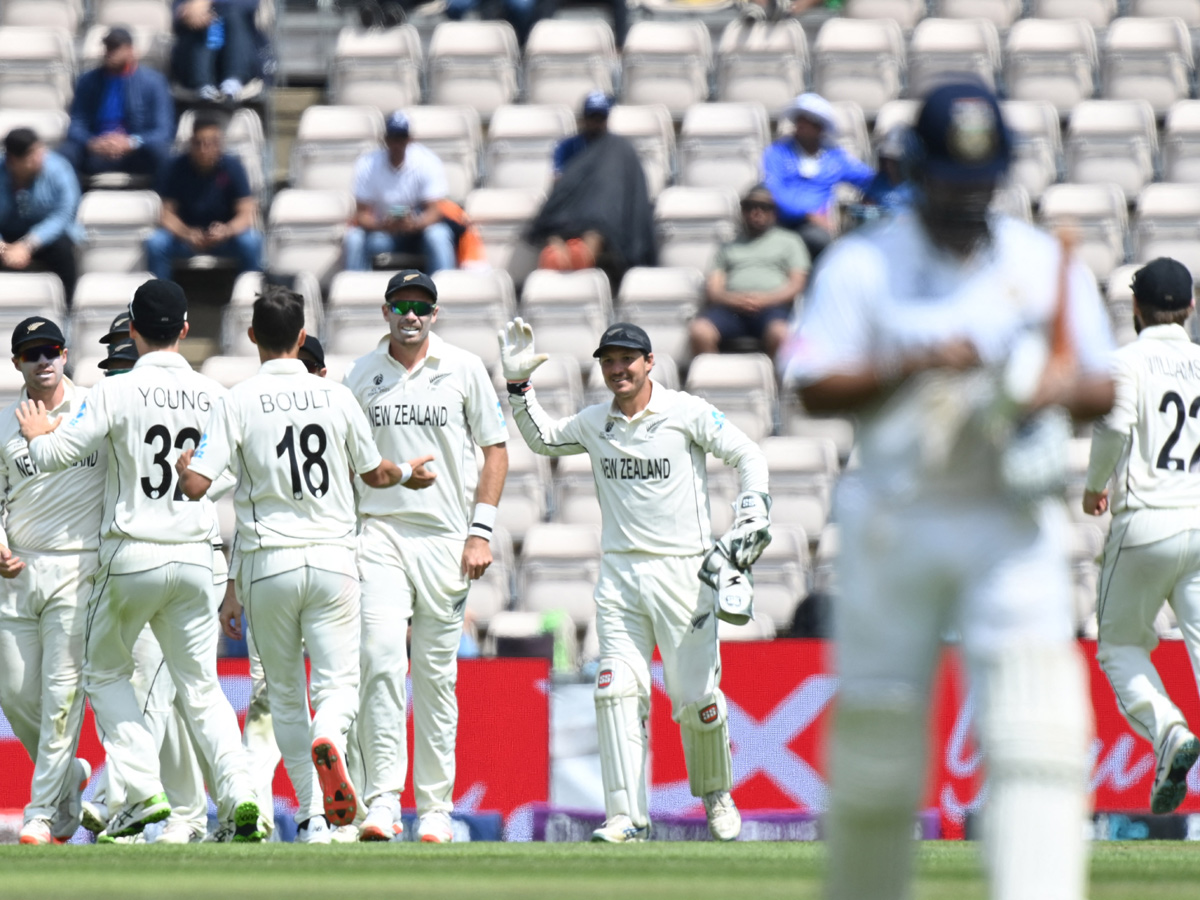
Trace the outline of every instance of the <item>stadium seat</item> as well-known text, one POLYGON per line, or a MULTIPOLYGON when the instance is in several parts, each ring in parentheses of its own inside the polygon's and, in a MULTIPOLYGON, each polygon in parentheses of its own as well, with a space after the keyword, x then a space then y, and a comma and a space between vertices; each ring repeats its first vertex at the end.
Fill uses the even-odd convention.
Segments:
POLYGON ((94 22, 105 27, 122 26, 129 28, 135 27, 169 34, 172 27, 172 11, 171 4, 162 0, 92 0, 92 9, 94 22))
POLYGON ((1137 338, 1133 320, 1133 306, 1132 279, 1135 273, 1141 268, 1141 264, 1131 264, 1115 269, 1108 278, 1105 293, 1105 300, 1114 334, 1118 344, 1122 346, 1137 338))
POLYGON ((687 328, 687 323, 702 307, 705 301, 705 285, 703 273, 697 268, 635 267, 627 271, 620 285, 614 317, 619 320, 634 322, 647 331, 657 358, 659 352, 666 352, 676 359, 687 359, 690 355, 687 328))
POLYGON ((1200 0, 1129 0, 1127 15, 1135 17, 1177 17, 1183 20, 1185 27, 1192 29, 1200 28, 1200 0))
POLYGON ((698 21, 663 22, 659 21, 640 21, 629 30, 623 49, 622 102, 628 104, 664 104, 677 122, 690 105, 707 100, 709 92, 709 73, 713 63, 712 44, 708 29, 698 21))
POLYGON ((1008 176, 1009 181, 1024 187, 1032 200, 1038 201, 1047 187, 1056 182, 1062 161, 1062 139, 1059 117, 1053 105, 1045 101, 1030 101, 1012 100, 1002 102, 1002 115, 1013 137, 1013 163, 1008 176))
POLYGON ((76 0, 6 0, 0 8, 0 26, 44 27, 61 29, 71 34, 76 32, 82 18, 82 5, 76 0))
POLYGON ((80 273, 97 272, 126 273, 140 271, 146 267, 144 242, 159 225, 161 214, 161 201, 159 195, 152 190, 140 191, 91 191, 83 195, 77 211, 77 220, 84 230, 84 238, 80 246, 79 269, 80 273))
POLYGON ((1162 135, 1162 177, 1164 181, 1178 183, 1200 183, 1200 100, 1181 100, 1172 105, 1166 117, 1162 135))
POLYGON ((1015 21, 1021 17, 1023 9, 1022 0, 937 0, 934 6, 935 14, 943 18, 966 19, 980 18, 990 21, 1000 30, 1005 30, 1011 27, 1015 21))
POLYGON ((553 484, 554 490, 553 521, 565 524, 597 526, 601 524, 601 512, 597 498, 595 480, 589 454, 579 454, 556 458, 553 484))
POLYGON ((827 521, 832 503, 833 488, 839 472, 839 460, 837 446, 831 438, 805 438, 792 436, 766 437, 760 445, 767 458, 772 498, 771 520, 781 525, 802 528, 812 542, 817 541, 827 521))
MULTIPOLYGON (((562 418, 573 415, 584 406, 584 392, 582 371, 579 361, 573 356, 552 352, 549 359, 538 367, 531 378, 531 382, 541 406, 554 418, 562 418)), ((501 371, 497 370, 495 380, 498 394, 504 392, 505 380, 501 371)), ((539 338, 539 348, 543 345, 539 338)))
POLYGON ((408 107, 404 111, 409 118, 411 137, 435 153, 442 161, 445 168, 450 200, 461 204, 477 183, 479 170, 479 159, 483 144, 480 112, 469 106, 450 107, 421 105, 408 107))
POLYGON ((329 88, 330 101, 335 105, 372 106, 384 113, 420 102, 423 55, 420 37, 415 27, 406 24, 387 29, 343 28, 338 35, 333 58, 329 88))
POLYGON ((1032 203, 1028 192, 1022 185, 1010 183, 1002 186, 997 190, 990 205, 991 209, 1001 214, 1010 216, 1031 224, 1033 220, 1032 203))
POLYGON ((537 612, 560 610, 566 612, 578 626, 585 626, 594 614, 593 592, 599 573, 600 551, 600 528, 593 525, 567 525, 556 523, 532 526, 525 536, 518 575, 518 594, 515 605, 519 609, 537 612))
POLYGON ((512 601, 512 590, 515 566, 512 538, 505 529, 497 525, 493 530, 489 544, 492 555, 492 563, 480 578, 471 582, 466 607, 480 629, 488 629, 495 615, 508 609, 512 601))
POLYGON ((293 187, 311 190, 353 191, 355 163, 360 156, 381 147, 384 128, 383 115, 374 106, 309 106, 301 116, 290 157, 289 178, 293 187))
POLYGON ((752 353, 748 354, 702 354, 692 359, 684 389, 710 401, 755 442, 772 433, 775 416, 776 394, 776 382, 773 364, 765 354, 752 353))
POLYGON ((1005 46, 1004 75, 1008 98, 1018 100, 1051 102, 1060 116, 1066 116, 1076 104, 1093 96, 1097 82, 1098 53, 1095 34, 1091 25, 1080 19, 1056 20, 1024 19, 1015 23, 1009 32, 1005 46))
POLYGON ((1121 17, 1112 22, 1106 34, 1103 67, 1104 97, 1110 99, 1144 99, 1149 101, 1158 115, 1163 115, 1174 102, 1188 97, 1190 85, 1195 72, 1191 39, 1183 20, 1178 18, 1133 18, 1121 17))
POLYGON ((1144 185, 1152 180, 1157 149, 1157 136, 1155 114, 1149 102, 1142 100, 1092 100, 1079 103, 1071 113, 1065 147, 1067 180, 1080 184, 1115 183, 1121 187, 1128 202, 1132 202, 1144 185))
POLYGON ((19 127, 31 127, 42 141, 53 150, 65 138, 69 125, 69 117, 66 111, 57 109, 0 109, 0 135, 7 135, 10 130, 19 127))
MULTIPOLYGON (((76 387, 87 388, 95 386, 106 376, 105 370, 101 369, 99 364, 106 358, 106 354, 98 353, 99 348, 89 348, 89 355, 79 355, 71 357, 68 375, 76 387)), ((4 385, 0 382, 0 410, 8 403, 4 400, 4 385)), ((72 346, 71 353, 75 355, 76 351, 72 346)))
MULTIPOLYGON (((551 482, 549 458, 535 454, 528 447, 522 438, 507 441, 509 467, 504 493, 498 506, 498 523, 508 531, 515 543, 522 544, 528 530, 539 526, 546 519, 551 482)), ((482 451, 477 453, 477 463, 482 466, 482 451)))
POLYGON ((268 216, 267 253, 273 271, 288 275, 303 271, 312 273, 324 287, 341 264, 343 235, 355 209, 354 197, 347 191, 325 191, 286 189, 276 194, 268 216))
POLYGON ((548 190, 553 180, 552 155, 558 141, 576 133, 576 117, 567 105, 521 105, 500 106, 493 114, 488 131, 488 141, 485 153, 485 183, 487 187, 548 190))
POLYGON ((216 381, 226 388, 231 388, 258 373, 261 367, 261 363, 257 355, 237 355, 233 356, 216 355, 208 357, 201 365, 200 373, 216 381))
POLYGON ((813 554, 813 593, 819 593, 828 596, 836 596, 837 590, 836 565, 841 543, 839 529, 836 523, 832 523, 827 526, 817 542, 813 554))
POLYGON ((794 391, 785 386, 781 400, 782 434, 795 437, 816 438, 828 438, 834 442, 841 464, 845 465, 851 454, 854 443, 854 426, 852 420, 842 417, 812 416, 804 409, 794 391))
POLYGON ((1104 29, 1117 14, 1118 8, 1118 0, 1031 0, 1029 13, 1031 17, 1039 19, 1082 19, 1096 29, 1104 29))
POLYGON ((118 272, 90 272, 82 275, 77 283, 72 305, 69 337, 73 352, 81 358, 99 353, 103 355, 104 347, 98 341, 108 332, 113 319, 119 314, 128 310, 133 294, 139 286, 153 277, 149 272, 142 271, 118 272))
POLYGON ((670 112, 665 106, 658 104, 641 106, 617 105, 611 110, 609 118, 609 131, 627 137, 634 145, 642 164, 650 198, 652 202, 672 179, 676 168, 675 157, 676 146, 674 125, 670 112))
MULTIPOLYGON (((257 113, 250 108, 241 108, 234 112, 224 130, 224 142, 226 151, 237 156, 246 170, 252 191, 261 198, 265 186, 264 167, 264 156, 266 148, 266 140, 262 122, 257 113)), ((192 134, 195 111, 188 109, 180 116, 175 139, 176 152, 185 153, 192 134)))
POLYGON ((70 34, 62 29, 29 27, 0 26, 0 109, 65 109, 72 99, 75 73, 74 49, 70 34))
POLYGON ((1171 257, 1186 265, 1195 277, 1200 276, 1200 185, 1156 183, 1146 186, 1138 196, 1134 228, 1134 261, 1144 263, 1161 256, 1171 257))
MULTIPOLYGON (((170 31, 162 31, 155 27, 127 25, 139 64, 155 69, 165 75, 169 74, 171 50, 173 37, 170 31)), ((103 39, 110 29, 110 25, 94 24, 86 32, 81 42, 78 57, 78 67, 80 71, 85 71, 101 66, 105 52, 103 39)))
POLYGON ((806 69, 808 65, 808 47, 804 29, 797 20, 789 18, 776 23, 754 22, 739 18, 724 28, 718 45, 717 82, 716 95, 718 100, 725 102, 761 102, 773 118, 796 96, 804 90, 806 69))
POLYGON ((1040 224, 1051 229, 1060 226, 1070 226, 1077 236, 1076 252, 1100 281, 1105 280, 1111 272, 1125 261, 1126 232, 1128 226, 1125 198, 1119 187, 1113 184, 1059 184, 1051 186, 1044 192, 1041 203, 1040 224))
POLYGON ((740 224, 739 201, 736 193, 731 189, 669 187, 660 194, 655 206, 655 221, 659 246, 659 265, 673 267, 690 267, 706 271, 719 244, 734 239, 740 224))
MULTIPOLYGON (((23 375, 14 365, 7 367, 0 367, 0 410, 21 399, 25 386, 23 375)), ((13 326, 20 320, 14 320, 13 326)))
POLYGON ((500 270, 443 270, 434 274, 433 278, 438 288, 441 310, 434 330, 444 339, 481 357, 489 369, 498 368, 499 356, 497 333, 515 313, 516 302, 513 283, 507 272, 500 270))
POLYGON ((904 38, 899 25, 891 19, 863 20, 836 18, 828 20, 818 34, 814 46, 812 80, 813 90, 832 102, 851 101, 858 103, 867 117, 872 118, 886 102, 899 98, 906 71, 906 54, 904 38))
POLYGON ((761 181, 761 158, 771 135, 767 111, 760 102, 744 103, 700 103, 692 105, 685 114, 680 132, 678 147, 680 184, 698 187, 731 187, 740 194, 761 181))
POLYGON ((325 312, 327 329, 323 342, 327 353, 360 356, 372 350, 388 331, 382 310, 386 286, 394 271, 340 271, 335 274, 330 282, 325 312))
MULTIPOLYGON (((261 272, 245 272, 238 276, 233 288, 229 304, 224 309, 222 315, 221 346, 225 355, 245 355, 257 357, 257 347, 249 340, 248 329, 251 324, 254 301, 263 289, 263 276, 261 272)), ((312 274, 303 271, 296 274, 292 289, 302 296, 305 313, 305 329, 310 336, 325 338, 324 311, 319 284, 312 274)))
POLYGON ((880 109, 876 118, 872 134, 873 143, 878 145, 891 130, 898 126, 910 126, 914 125, 920 109, 921 101, 916 99, 902 99, 890 101, 880 109))
POLYGON ((908 92, 911 97, 922 97, 941 81, 964 74, 973 75, 993 89, 1001 66, 1000 42, 996 25, 987 19, 958 19, 932 18, 923 20, 914 29, 909 48, 909 71, 908 92))
POLYGON ((809 540, 803 529, 773 524, 771 542, 753 566, 755 619, 769 624, 776 634, 786 634, 790 628, 798 605, 807 596, 811 573, 809 540))
POLYGON ((20 321, 32 315, 42 315, 60 323, 65 321, 66 309, 63 287, 57 275, 49 273, 15 272, 2 272, 0 276, 0 333, 10 334, 20 321))
POLYGON ((847 18, 873 20, 892 19, 906 32, 911 32, 918 22, 926 16, 927 10, 926 0, 846 0, 843 13, 847 18))
POLYGON ((521 297, 521 315, 534 326, 541 348, 554 348, 557 352, 572 355, 583 365, 590 364, 597 340, 612 319, 612 304, 608 279, 599 269, 589 269, 573 272, 559 272, 539 269, 530 274, 523 287, 521 297))
MULTIPOLYGON (((518 88, 518 69, 520 57, 515 33, 511 25, 502 21, 447 21, 438 25, 434 31, 428 52, 428 79, 429 103, 439 105, 472 107, 486 123, 496 108, 514 101, 518 88)), ((414 126, 413 137, 421 140, 414 126)))
POLYGON ((507 272, 515 285, 519 287, 536 266, 537 251, 523 240, 523 234, 543 203, 546 196, 541 191, 482 188, 469 192, 464 205, 465 212, 479 231, 484 244, 488 263, 493 269, 507 272))
POLYGON ((535 23, 524 48, 524 89, 526 102, 536 104, 565 104, 574 112, 579 110, 583 98, 589 92, 597 90, 610 94, 614 93, 614 73, 619 70, 620 64, 612 29, 604 19, 547 19, 535 23))

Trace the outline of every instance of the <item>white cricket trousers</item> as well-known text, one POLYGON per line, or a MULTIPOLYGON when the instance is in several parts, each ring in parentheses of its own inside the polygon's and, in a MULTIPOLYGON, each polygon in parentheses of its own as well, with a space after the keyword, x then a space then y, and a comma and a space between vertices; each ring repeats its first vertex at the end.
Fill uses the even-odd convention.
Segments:
POLYGON ((411 617, 414 750, 413 785, 418 812, 452 811, 458 714, 456 695, 457 658, 469 581, 460 568, 464 541, 452 538, 403 536, 395 525, 379 519, 366 518, 359 539, 359 568, 362 578, 362 674, 361 703, 355 743, 366 776, 362 795, 368 805, 382 794, 401 794, 407 771, 407 705, 406 676, 410 667, 405 642, 411 617))
POLYGON ((214 796, 220 809, 232 811, 236 804, 255 796, 246 768, 236 715, 220 687, 216 665, 218 635, 212 567, 187 563, 169 562, 149 570, 123 574, 101 571, 89 606, 84 668, 84 684, 92 703, 113 776, 125 785, 126 803, 138 803, 162 791, 158 744, 148 727, 130 678, 135 668, 132 650, 141 631, 148 623, 162 651, 198 750, 212 773, 214 796))
POLYGON ((98 563, 96 552, 34 552, 11 548, 27 566, 16 578, 0 580, 0 704, 13 730, 35 764, 30 800, 25 810, 25 820, 52 817, 59 799, 69 786, 83 715, 83 694, 81 688, 85 604, 98 563))
POLYGON ((1170 699, 1149 655, 1159 643, 1153 622, 1164 601, 1173 607, 1195 673, 1200 672, 1200 530, 1186 531, 1153 543, 1129 547, 1120 546, 1126 529, 1115 521, 1104 551, 1098 590, 1098 660, 1113 687, 1121 709, 1133 729, 1159 749, 1168 731, 1176 724, 1186 725, 1183 714, 1170 699))
POLYGON ((242 553, 236 586, 262 663, 274 732, 299 803, 294 819, 299 823, 324 812, 323 801, 310 750, 316 738, 330 738, 345 753, 346 735, 357 713, 359 680, 359 587, 353 549, 323 546, 300 549, 259 550, 242 553), (312 673, 306 680, 304 659, 306 646, 312 673))
POLYGON ((256 787, 260 809, 270 811, 274 809, 273 781, 275 773, 282 756, 274 731, 265 676, 252 629, 246 628, 246 635, 251 683, 251 692, 243 724, 242 741, 246 751, 248 769, 256 787))

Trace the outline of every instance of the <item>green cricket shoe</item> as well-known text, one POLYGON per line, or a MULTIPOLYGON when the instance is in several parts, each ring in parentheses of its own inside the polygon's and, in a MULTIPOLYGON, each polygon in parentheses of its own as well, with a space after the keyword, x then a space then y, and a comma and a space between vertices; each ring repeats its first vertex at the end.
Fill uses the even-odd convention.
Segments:
POLYGON ((258 805, 254 800, 241 802, 236 808, 234 815, 234 834, 232 838, 233 842, 262 842, 267 836, 267 831, 261 817, 258 805))
POLYGON ((106 831, 109 836, 115 838, 130 837, 143 831, 146 825, 164 820, 170 816, 171 808, 167 795, 162 791, 145 800, 128 805, 119 810, 109 821, 106 831))

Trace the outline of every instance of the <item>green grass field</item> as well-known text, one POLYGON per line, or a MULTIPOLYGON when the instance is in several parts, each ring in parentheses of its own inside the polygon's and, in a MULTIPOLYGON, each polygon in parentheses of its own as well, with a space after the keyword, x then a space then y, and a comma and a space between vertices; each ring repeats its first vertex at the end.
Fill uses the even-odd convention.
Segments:
MULTIPOLYGON (((306 847, 283 844, 247 847, 230 845, 0 848, 0 896, 10 900, 169 898, 202 898, 359 900, 378 897, 441 900, 545 897, 616 900, 625 898, 755 900, 819 897, 824 854, 821 844, 769 844, 654 843, 623 848, 582 844, 482 844, 441 847, 409 844, 306 847)), ((1105 843, 1094 844, 1090 900, 1181 900, 1200 896, 1200 844, 1177 842, 1105 843)), ((923 900, 967 900, 985 897, 974 844, 930 842, 921 847, 917 897, 923 900)))

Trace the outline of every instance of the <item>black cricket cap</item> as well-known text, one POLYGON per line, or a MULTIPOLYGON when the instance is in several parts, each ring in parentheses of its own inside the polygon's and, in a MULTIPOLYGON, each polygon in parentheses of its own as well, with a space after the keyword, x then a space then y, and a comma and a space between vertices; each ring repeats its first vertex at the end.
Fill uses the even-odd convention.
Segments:
POLYGON ((20 346, 35 342, 46 344, 54 343, 62 346, 66 346, 66 340, 60 327, 52 321, 42 316, 31 316, 20 322, 13 331, 11 345, 12 352, 15 354, 20 346))
POLYGON ((304 342, 300 348, 301 351, 309 354, 316 362, 319 368, 325 368, 326 365, 323 347, 320 342, 314 335, 307 334, 304 342))
POLYGON ((1180 311, 1188 308, 1193 300, 1193 282, 1190 272, 1182 263, 1168 257, 1159 257, 1144 266, 1134 274, 1131 285, 1137 304, 1163 311, 1180 311))
POLYGON ((129 29, 122 26, 113 26, 103 37, 102 42, 106 49, 111 49, 120 46, 133 45, 133 38, 129 29))
POLYGON ((398 272, 390 279, 385 290, 385 299, 390 298, 393 293, 402 288, 411 287, 419 288, 426 292, 432 302, 436 303, 438 298, 436 285, 430 276, 416 269, 406 269, 398 272))
POLYGON ((601 338, 598 347, 593 354, 593 358, 598 358, 604 349, 611 347, 618 347, 634 349, 647 353, 653 352, 648 334, 640 327, 631 323, 615 323, 606 329, 601 338))
POLYGON ((124 368, 124 363, 135 363, 139 357, 136 346, 132 340, 127 337, 125 339, 114 341, 109 346, 107 358, 97 364, 99 368, 106 370, 112 368, 124 368))
POLYGON ((980 82, 946 83, 932 90, 922 104, 913 132, 919 148, 914 165, 935 178, 958 182, 980 182, 998 178, 1008 169, 1012 154, 1011 136, 1004 122, 996 95, 980 82))
POLYGON ((173 281, 152 279, 137 287, 130 305, 130 312, 132 323, 138 331, 153 339, 163 339, 174 336, 187 321, 187 299, 181 287, 173 281))
POLYGON ((129 326, 131 318, 130 314, 126 311, 118 314, 113 320, 107 333, 98 340, 102 344, 112 344, 113 342, 121 340, 129 336, 129 326))

